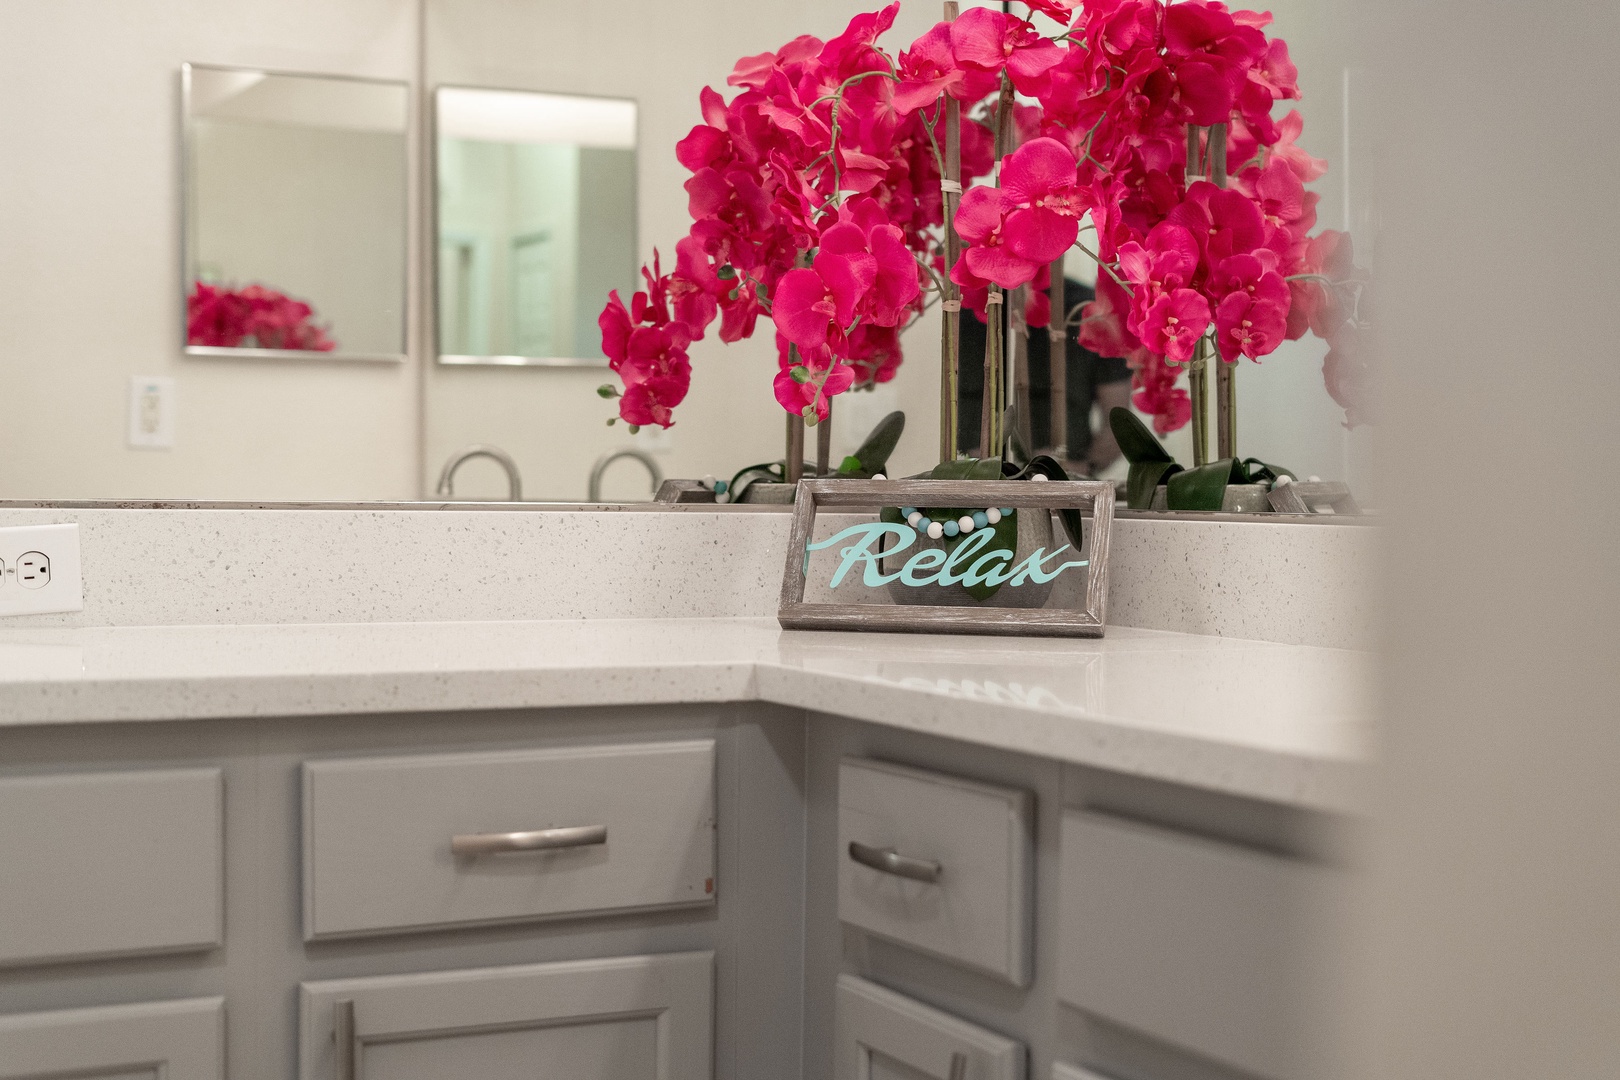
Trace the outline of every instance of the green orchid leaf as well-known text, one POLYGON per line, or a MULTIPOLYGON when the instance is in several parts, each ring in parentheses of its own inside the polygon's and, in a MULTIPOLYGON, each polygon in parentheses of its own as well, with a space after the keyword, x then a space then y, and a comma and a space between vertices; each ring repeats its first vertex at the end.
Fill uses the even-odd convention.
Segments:
POLYGON ((1131 463, 1128 474, 1126 506, 1134 510, 1147 510, 1151 508, 1157 486, 1173 476, 1183 471, 1181 466, 1173 461, 1143 461, 1131 463))
POLYGON ((905 424, 905 415, 903 411, 893 411, 878 423, 852 456, 858 460, 859 468, 869 476, 884 471, 891 456, 903 432, 905 424))
POLYGON ((999 479, 1003 477, 1001 458, 960 458, 954 461, 939 463, 926 476, 930 479, 957 480, 988 480, 999 479))
POLYGON ((1167 507, 1173 511, 1220 511, 1223 505, 1226 487, 1231 483, 1242 483, 1246 481, 1246 474, 1242 464, 1235 459, 1227 458, 1177 473, 1167 479, 1167 507))
MULTIPOLYGON (((1022 474, 1025 479, 1037 474, 1046 476, 1050 481, 1066 481, 1070 479, 1061 463, 1049 455, 1038 455, 1029 462, 1022 474)), ((1066 508, 1059 511, 1059 516, 1071 544, 1076 551, 1082 550, 1083 535, 1081 514, 1077 509, 1066 508)))
POLYGON ((837 475, 851 477, 858 475, 862 478, 867 478, 869 474, 863 469, 859 458, 853 455, 849 455, 844 458, 837 471, 837 475))
POLYGON ((1133 465, 1140 462, 1160 462, 1173 463, 1174 459, 1142 421, 1130 409, 1120 406, 1112 409, 1109 418, 1110 427, 1124 457, 1133 465))

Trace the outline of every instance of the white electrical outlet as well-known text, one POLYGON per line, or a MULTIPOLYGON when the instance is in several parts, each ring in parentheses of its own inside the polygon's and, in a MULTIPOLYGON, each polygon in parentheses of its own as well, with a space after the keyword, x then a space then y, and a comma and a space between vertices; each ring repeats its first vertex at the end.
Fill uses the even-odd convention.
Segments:
POLYGON ((83 607, 79 527, 76 523, 0 528, 0 616, 81 611, 83 607))
POLYGON ((131 378, 129 391, 128 446, 139 449, 168 449, 174 447, 175 425, 175 381, 172 377, 135 376, 131 378))

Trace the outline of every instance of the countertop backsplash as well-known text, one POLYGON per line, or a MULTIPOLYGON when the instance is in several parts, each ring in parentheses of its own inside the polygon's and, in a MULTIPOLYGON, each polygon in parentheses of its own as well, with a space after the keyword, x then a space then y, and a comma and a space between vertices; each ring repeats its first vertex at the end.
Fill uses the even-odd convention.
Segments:
MULTIPOLYGON (((327 508, 135 508, 83 506, 0 507, 0 526, 69 522, 81 524, 85 607, 80 613, 6 618, 3 626, 103 626, 728 617, 767 617, 776 614, 788 528, 787 514, 736 508, 660 513, 574 508, 347 507, 327 508)), ((1372 643, 1372 583, 1380 529, 1365 523, 1246 521, 1127 516, 1116 519, 1112 544, 1109 622, 1116 625, 1306 645, 1367 649, 1372 643)))

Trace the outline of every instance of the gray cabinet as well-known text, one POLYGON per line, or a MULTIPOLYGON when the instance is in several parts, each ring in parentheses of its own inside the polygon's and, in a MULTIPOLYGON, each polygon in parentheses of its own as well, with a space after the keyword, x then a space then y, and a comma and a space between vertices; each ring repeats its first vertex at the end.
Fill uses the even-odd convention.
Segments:
POLYGON ((1316 916, 1330 908, 1341 885, 1334 870, 1298 859, 1097 813, 1067 811, 1062 824, 1062 942, 1057 988, 1061 1000, 1115 1023, 1257 1075, 1287 1080, 1311 1075, 1308 998, 1299 977, 1316 916))
POLYGON ((875 760, 846 759, 839 769, 838 853, 840 858, 838 904, 840 920, 877 935, 939 956, 1019 986, 1028 986, 1032 977, 1033 796, 1028 792, 875 760))
POLYGON ((51 774, 0 779, 0 939, 0 965, 206 949, 221 943, 223 916, 223 838, 222 777, 218 768, 51 774))
POLYGON ((42 1077, 95 1077, 99 1080, 223 1080, 224 1003, 222 998, 205 998, 0 1016, 0 1080, 37 1080, 42 1077))
POLYGON ((305 936, 311 938, 711 903, 715 893, 715 743, 707 739, 663 743, 318 761, 304 766, 305 872, 305 936))
POLYGON ((303 983, 300 994, 300 1080, 442 1080, 446 1077, 475 1077, 479 1080, 713 1080, 714 954, 693 952, 303 983))
POLYGON ((836 991, 836 1015, 835 1080, 953 1080, 953 1059, 961 1059, 959 1080, 1025 1080, 1027 1054, 1020 1043, 861 978, 847 974, 839 976, 836 991))

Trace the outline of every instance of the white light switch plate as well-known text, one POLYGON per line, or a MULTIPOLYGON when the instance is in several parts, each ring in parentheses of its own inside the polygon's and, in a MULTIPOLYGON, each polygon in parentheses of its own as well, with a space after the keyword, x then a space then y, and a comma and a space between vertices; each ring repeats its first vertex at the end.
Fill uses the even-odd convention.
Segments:
POLYGON ((79 526, 75 524, 47 525, 0 528, 0 616, 81 611, 83 607, 79 526))
POLYGON ((129 387, 128 446, 138 449, 169 449, 174 446, 175 432, 175 381, 172 377, 152 376, 133 376, 129 387))

